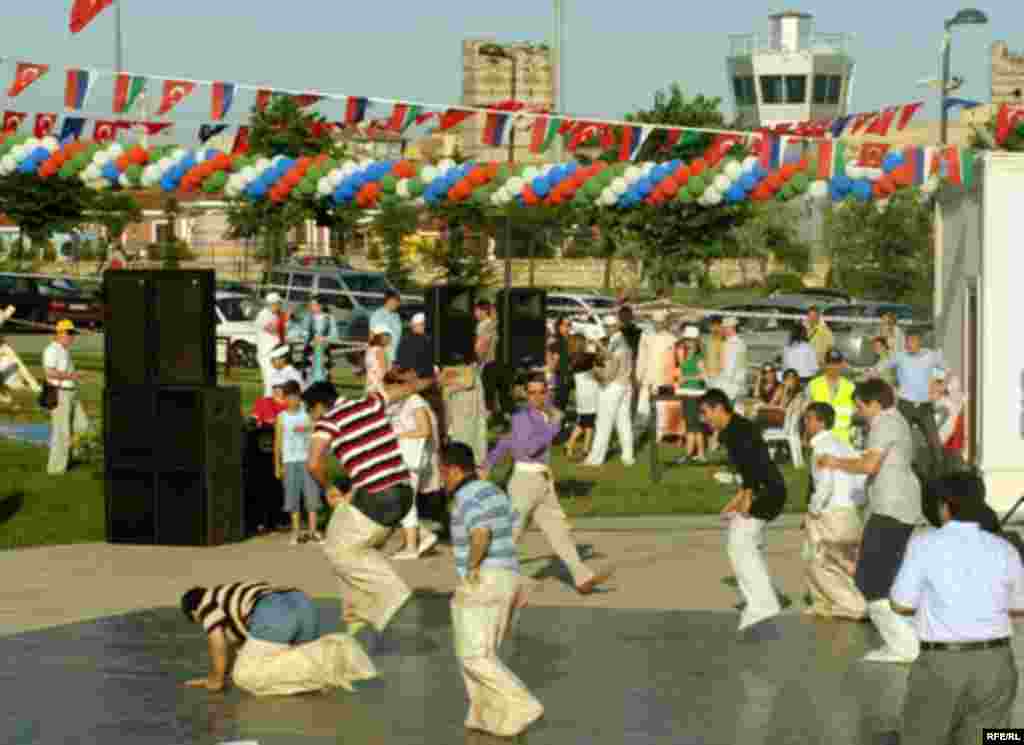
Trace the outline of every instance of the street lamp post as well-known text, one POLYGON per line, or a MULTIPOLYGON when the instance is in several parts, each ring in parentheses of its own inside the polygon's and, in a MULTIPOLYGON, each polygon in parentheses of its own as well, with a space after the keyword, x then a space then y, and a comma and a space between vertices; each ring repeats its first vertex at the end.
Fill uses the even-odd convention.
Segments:
POLYGON ((958 11, 954 17, 945 21, 943 41, 940 98, 940 142, 944 147, 948 142, 948 125, 949 121, 947 104, 948 100, 950 77, 952 27, 966 25, 982 25, 988 23, 988 18, 985 13, 977 9, 970 8, 958 11))

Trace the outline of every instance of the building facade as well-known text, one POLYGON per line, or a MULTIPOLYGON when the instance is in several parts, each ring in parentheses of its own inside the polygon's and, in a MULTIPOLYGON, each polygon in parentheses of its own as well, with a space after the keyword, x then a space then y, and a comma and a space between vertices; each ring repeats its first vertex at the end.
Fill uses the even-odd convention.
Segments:
POLYGON ((769 34, 765 36, 756 33, 731 35, 726 67, 737 117, 742 125, 771 127, 786 123, 833 119, 847 114, 851 98, 854 61, 850 54, 851 34, 818 34, 813 31, 813 16, 792 10, 769 15, 769 34))
POLYGON ((1015 104, 1024 104, 1024 54, 1017 54, 1011 53, 1006 43, 1001 41, 993 44, 991 48, 991 104, 998 105, 1006 103, 1015 104))

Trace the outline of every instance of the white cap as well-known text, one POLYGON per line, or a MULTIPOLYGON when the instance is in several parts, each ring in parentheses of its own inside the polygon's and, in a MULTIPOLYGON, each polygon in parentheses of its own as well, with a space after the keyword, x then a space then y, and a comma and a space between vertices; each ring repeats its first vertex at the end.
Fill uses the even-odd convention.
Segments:
POLYGON ((610 314, 604 318, 604 325, 611 327, 617 327, 621 326, 621 321, 617 314, 610 314))
POLYGON ((370 335, 374 336, 382 334, 386 334, 391 335, 391 330, 385 327, 379 326, 371 329, 370 335))
POLYGON ((685 339, 699 339, 700 335, 699 329, 695 326, 689 325, 684 328, 683 337, 685 339))
POLYGON ((285 357, 290 353, 290 348, 287 346, 281 345, 272 350, 270 354, 270 359, 277 359, 285 357))
POLYGON ((416 313, 411 320, 411 325, 422 324, 426 324, 426 317, 424 313, 416 313))
POLYGON ((266 296, 265 300, 268 305, 279 304, 283 301, 281 297, 277 292, 271 292, 266 296))
POLYGON ((737 327, 739 322, 736 317, 728 317, 723 320, 722 325, 727 328, 729 327, 733 328, 737 327))

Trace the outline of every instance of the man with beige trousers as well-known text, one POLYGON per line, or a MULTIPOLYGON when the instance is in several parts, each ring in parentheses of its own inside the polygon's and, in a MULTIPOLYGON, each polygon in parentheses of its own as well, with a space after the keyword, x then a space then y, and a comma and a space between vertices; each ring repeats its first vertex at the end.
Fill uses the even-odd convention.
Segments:
POLYGON ((595 574, 581 559, 570 533, 568 521, 558 499, 549 462, 551 445, 561 428, 563 413, 548 405, 548 387, 543 375, 536 375, 527 382, 528 405, 512 417, 510 434, 500 440, 488 456, 480 473, 481 479, 487 479, 491 469, 509 455, 515 462, 513 475, 508 484, 508 492, 513 506, 518 514, 514 530, 514 542, 519 543, 531 521, 535 520, 556 553, 569 569, 578 593, 589 594, 608 579, 610 573, 595 574))
MULTIPOLYGON (((666 311, 657 311, 653 317, 655 328, 654 333, 644 333, 640 340, 637 358, 636 376, 640 389, 638 396, 638 413, 640 418, 647 420, 655 413, 651 400, 652 392, 656 394, 658 388, 672 385, 675 365, 675 348, 678 338, 668 329, 668 315, 666 311)), ((665 416, 657 419, 659 426, 658 437, 660 440, 664 428, 665 416)))

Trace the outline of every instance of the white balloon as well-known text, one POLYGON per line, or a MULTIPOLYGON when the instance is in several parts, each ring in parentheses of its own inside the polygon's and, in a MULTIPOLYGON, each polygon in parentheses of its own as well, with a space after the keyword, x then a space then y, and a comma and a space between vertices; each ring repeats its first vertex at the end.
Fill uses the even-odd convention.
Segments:
POLYGON ((875 168, 861 167, 862 178, 865 178, 873 182, 879 180, 883 177, 884 173, 881 168, 875 168))
POLYGON ((717 191, 723 193, 729 189, 732 185, 732 181, 728 176, 722 173, 715 177, 713 184, 717 191))
POLYGON ((200 163, 204 162, 207 158, 205 151, 197 151, 194 157, 196 163, 200 163))
POLYGON ((331 188, 333 189, 338 187, 345 177, 342 169, 334 169, 328 173, 328 175, 324 177, 331 188))
POLYGON ((616 196, 623 194, 628 190, 630 185, 625 177, 616 177, 611 183, 609 188, 616 196))
POLYGON ((541 175, 539 169, 530 165, 529 167, 525 168, 522 175, 522 179, 527 182, 531 182, 536 178, 541 175))
POLYGON ((647 176, 657 165, 653 162, 648 161, 641 164, 640 169, 643 176, 647 176))
POLYGON ((438 164, 438 168, 446 172, 458 166, 453 160, 449 159, 444 159, 438 164))
POLYGON ((849 163, 846 167, 845 171, 847 176, 852 180, 858 180, 862 178, 861 172, 861 168, 857 165, 853 163, 849 163))
POLYGON ((244 167, 240 173, 245 183, 249 183, 255 180, 259 177, 259 170, 253 166, 244 167))
POLYGON ((235 186, 229 184, 225 188, 225 195, 229 198, 235 198, 241 195, 241 189, 235 186))
POLYGON ((132 184, 130 179, 127 174, 121 174, 118 180, 119 185, 123 188, 130 188, 132 184))
POLYGON ((120 157, 123 153, 123 146, 118 143, 113 143, 106 151, 114 158, 120 157))
POLYGON ((339 182, 352 175, 358 172, 359 168, 357 164, 347 160, 341 167, 341 168, 331 172, 339 174, 339 182))
POLYGON ((829 195, 829 186, 827 181, 821 180, 815 180, 810 185, 808 191, 809 196, 819 201, 827 199, 829 195))
POLYGON ((17 163, 23 160, 27 157, 29 149, 27 145, 22 144, 15 146, 9 151, 9 155, 14 158, 17 163))
POLYGON ((643 173, 641 169, 636 166, 629 166, 622 177, 628 186, 632 186, 643 177, 643 173))
POLYGON ((427 165, 422 168, 420 172, 420 179, 424 184, 428 184, 437 179, 439 175, 439 171, 437 167, 432 165, 427 165))
POLYGON ((708 204, 713 206, 721 203, 723 199, 723 195, 715 190, 707 199, 708 204))
POLYGON ((553 164, 545 164, 541 169, 540 175, 547 176, 556 166, 553 164))
POLYGON ((708 186, 705 190, 703 195, 706 201, 710 201, 713 196, 721 196, 720 191, 714 186, 708 186))
POLYGON ((938 190, 940 183, 938 176, 932 175, 921 185, 921 191, 926 194, 933 194, 938 190))
POLYGON ((109 163, 113 158, 112 154, 107 151, 101 151, 94 156, 93 163, 101 167, 109 163))
POLYGON ((159 160, 157 164, 160 169, 162 173, 166 172, 175 166, 176 162, 170 157, 166 157, 159 160))
POLYGON ((85 168, 82 173, 83 180, 88 181, 92 181, 101 178, 101 166, 94 162, 85 168))
POLYGON ((726 162, 724 169, 724 174, 733 182, 738 180, 744 173, 743 167, 740 162, 734 159, 731 159, 726 162))
POLYGON ((511 177, 506 183, 505 187, 506 191, 509 195, 510 199, 521 193, 527 183, 525 177, 511 177))
POLYGON ((42 139, 42 146, 46 148, 49 152, 53 153, 60 149, 60 144, 56 137, 48 136, 42 139))
POLYGON ((170 156, 175 162, 179 162, 187 156, 188 152, 186 149, 178 147, 174 150, 170 156))
POLYGON ((268 159, 264 157, 258 159, 254 165, 259 172, 263 172, 272 166, 272 162, 268 159))
POLYGON ((742 161, 742 172, 747 173, 752 172, 759 161, 757 157, 749 156, 742 161))
POLYGON ((17 161, 12 154, 4 155, 2 159, 0 159, 0 163, 5 171, 10 172, 14 171, 17 166, 17 161))
POLYGON ((411 195, 409 191, 409 180, 404 178, 399 180, 396 186, 396 194, 403 199, 408 199, 411 195))
POLYGON ((29 137, 24 144, 29 150, 33 150, 41 145, 41 139, 34 137, 29 137))

